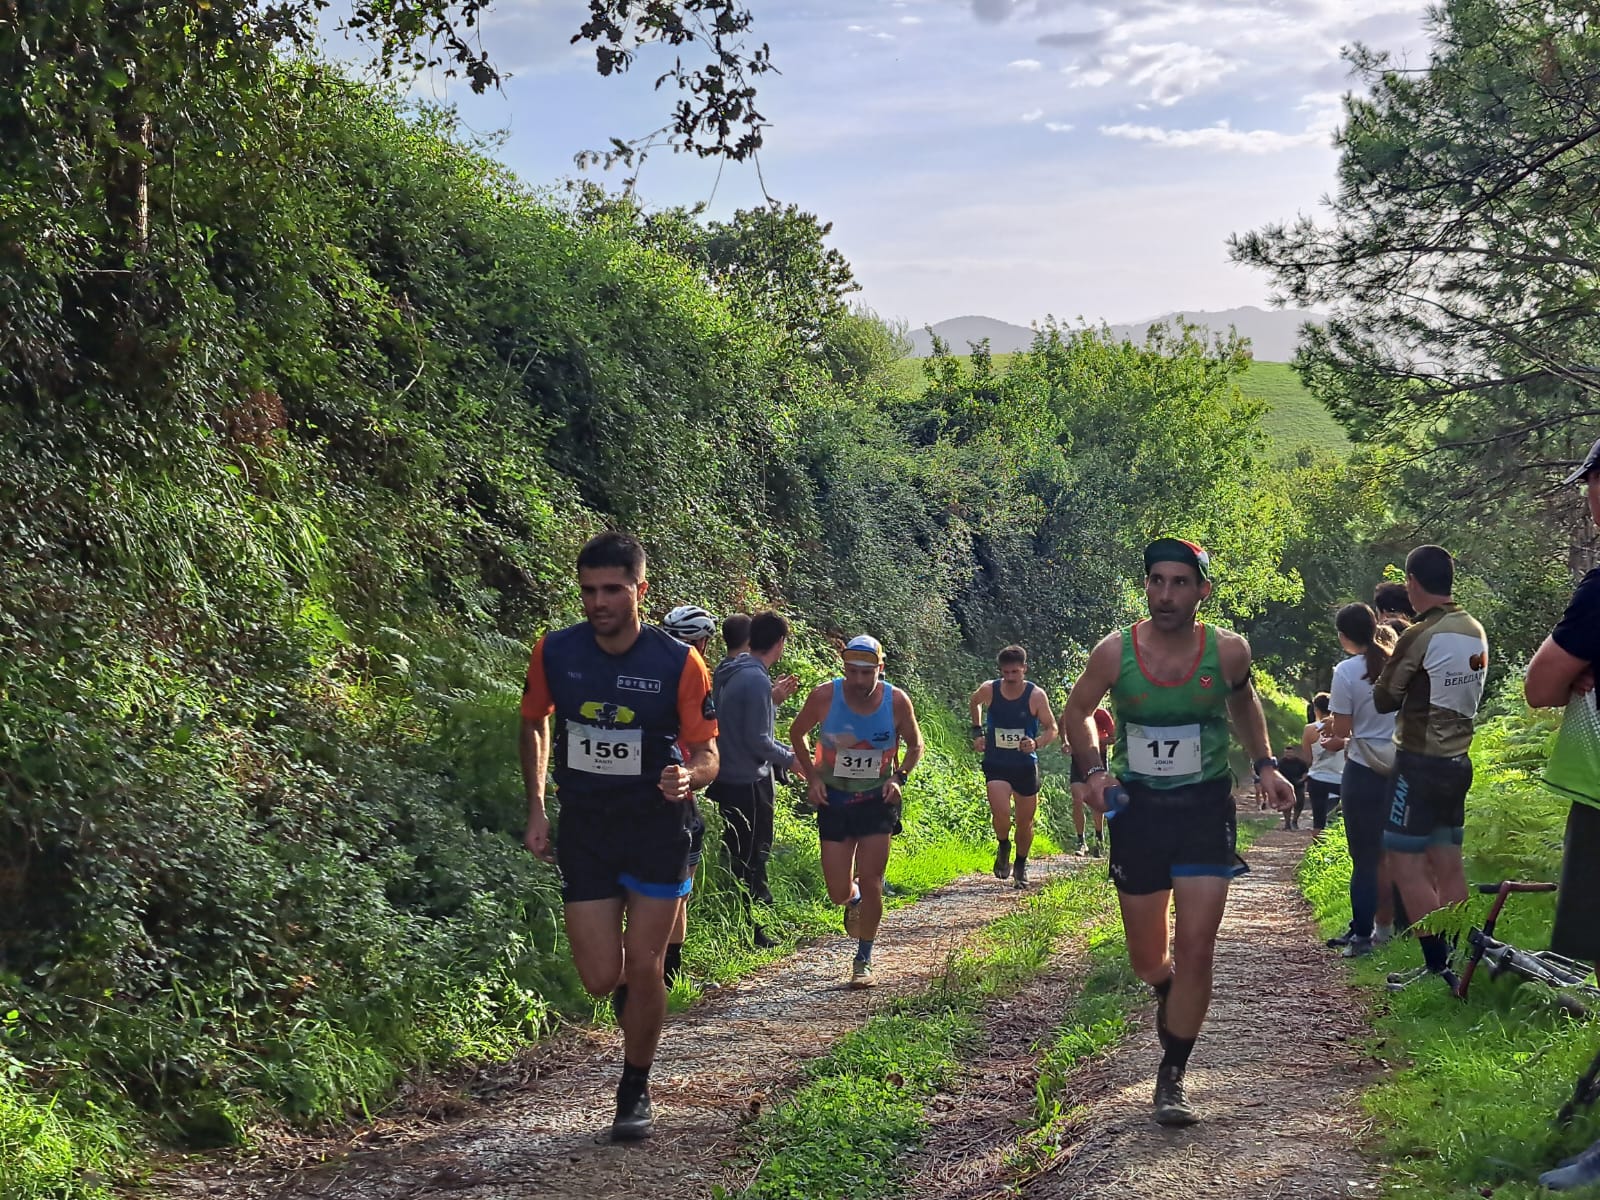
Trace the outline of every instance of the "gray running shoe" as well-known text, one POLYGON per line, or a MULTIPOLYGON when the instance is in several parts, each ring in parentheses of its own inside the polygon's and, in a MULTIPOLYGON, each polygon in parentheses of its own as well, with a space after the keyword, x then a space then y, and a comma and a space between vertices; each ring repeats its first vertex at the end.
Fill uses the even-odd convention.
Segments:
POLYGON ((999 880, 1006 880, 1010 874, 1011 866, 1011 856, 1010 843, 1006 841, 1001 841, 998 846, 993 871, 995 878, 999 880))
POLYGON ((860 936, 859 932, 861 919, 861 900, 857 899, 853 902, 847 902, 844 907, 843 918, 843 929, 847 936, 859 940, 860 936))
POLYGON ((1600 1181, 1600 1142, 1596 1142, 1578 1156, 1559 1167, 1543 1173, 1539 1176, 1539 1182, 1543 1187, 1555 1191, 1568 1190, 1587 1186, 1600 1181))
POLYGON ((1184 1070, 1163 1065, 1159 1067, 1154 1096, 1154 1116, 1158 1124, 1171 1127, 1180 1127, 1195 1124, 1201 1118, 1187 1100, 1184 1085, 1184 1070))
POLYGON ((852 989, 864 989, 876 986, 870 961, 853 960, 851 974, 848 984, 852 989))
POLYGON ((1341 957, 1348 959, 1352 959, 1369 955, 1373 952, 1374 944, 1372 938, 1355 937, 1345 944, 1341 951, 1341 957))

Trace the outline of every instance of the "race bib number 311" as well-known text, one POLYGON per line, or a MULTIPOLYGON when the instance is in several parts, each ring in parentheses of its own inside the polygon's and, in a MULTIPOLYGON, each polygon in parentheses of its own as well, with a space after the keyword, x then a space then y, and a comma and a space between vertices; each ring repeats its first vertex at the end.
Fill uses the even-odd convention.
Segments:
POLYGON ((881 776, 884 752, 880 750, 868 749, 841 749, 836 752, 834 767, 834 776, 843 779, 876 779, 881 776))
POLYGON ((1135 774, 1158 778, 1179 778, 1199 775, 1202 769, 1201 728, 1198 724, 1160 727, 1130 724, 1126 726, 1127 749, 1130 770, 1135 774))
POLYGON ((567 725, 567 765, 570 769, 588 774, 608 776, 642 776, 642 729, 603 729, 568 720, 567 725))

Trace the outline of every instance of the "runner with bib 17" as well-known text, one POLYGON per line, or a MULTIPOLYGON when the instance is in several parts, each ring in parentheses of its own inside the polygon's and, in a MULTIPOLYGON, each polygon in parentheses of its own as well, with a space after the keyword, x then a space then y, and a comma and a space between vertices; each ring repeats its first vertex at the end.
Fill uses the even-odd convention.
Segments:
POLYGON ((1096 646, 1069 697, 1062 724, 1077 765, 1089 783, 1089 804, 1103 813, 1126 792, 1127 802, 1108 825, 1110 874, 1116 885, 1131 966, 1157 995, 1157 1026, 1163 1052, 1154 1095, 1155 1119, 1164 1125, 1189 1125, 1200 1119, 1184 1093, 1185 1070, 1209 1006, 1216 939, 1232 878, 1247 868, 1235 851, 1236 821, 1228 754, 1230 716, 1275 809, 1291 808, 1296 796, 1270 753, 1265 715, 1252 685, 1250 648, 1244 638, 1196 619, 1200 605, 1211 593, 1209 554, 1193 542, 1161 537, 1144 551, 1145 589, 1150 618, 1109 634, 1096 646), (1111 694, 1118 727, 1109 766, 1101 766, 1092 717, 1107 692, 1111 694), (1175 934, 1169 943, 1168 908, 1175 909, 1175 934))

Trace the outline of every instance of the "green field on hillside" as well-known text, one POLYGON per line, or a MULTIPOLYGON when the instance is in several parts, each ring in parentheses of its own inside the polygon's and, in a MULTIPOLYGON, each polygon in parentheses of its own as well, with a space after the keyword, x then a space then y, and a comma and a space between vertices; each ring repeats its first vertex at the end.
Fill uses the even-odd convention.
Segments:
MULTIPOLYGON (((1279 455, 1286 455, 1303 446, 1311 446, 1343 455, 1349 452, 1349 440, 1342 429, 1304 386, 1288 363, 1253 361, 1240 381, 1240 388, 1246 395, 1263 398, 1269 404, 1262 423, 1279 455)), ((925 385, 924 358, 905 358, 897 364, 897 376, 905 386, 920 389, 925 385)), ((1013 354, 996 354, 993 359, 997 371, 1005 371, 1013 354)))

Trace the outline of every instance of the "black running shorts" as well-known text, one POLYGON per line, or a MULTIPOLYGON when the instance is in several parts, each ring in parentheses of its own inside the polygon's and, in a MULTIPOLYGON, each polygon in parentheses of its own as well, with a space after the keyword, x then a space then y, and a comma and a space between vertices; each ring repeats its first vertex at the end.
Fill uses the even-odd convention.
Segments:
POLYGON ((1040 789, 1040 771, 1036 759, 1028 758, 1018 762, 995 762, 986 757, 983 762, 983 772, 986 783, 1003 782, 1008 784, 1015 795, 1025 797, 1038 796, 1040 789))
POLYGON ((1566 827, 1562 867, 1551 946, 1556 953, 1591 963, 1600 961, 1600 872, 1595 871, 1595 863, 1600 861, 1600 809, 1581 803, 1572 805, 1566 827))
POLYGON ((563 902, 573 903, 619 897, 629 892, 653 898, 677 898, 692 891, 695 852, 703 834, 703 823, 695 802, 671 803, 653 787, 647 792, 605 796, 574 796, 561 806, 556 828, 556 859, 561 873, 563 902))
POLYGON ((1453 757, 1430 756, 1402 750, 1397 752, 1388 790, 1389 812, 1384 834, 1384 848, 1400 853, 1423 853, 1432 845, 1462 845, 1465 803, 1473 778, 1472 760, 1465 754, 1453 757))
POLYGON ((1171 889, 1174 879, 1192 876, 1230 878, 1249 869, 1236 852, 1236 820, 1231 779, 1226 778, 1159 791, 1133 783, 1124 784, 1130 796, 1128 805, 1105 822, 1110 842, 1109 873, 1119 891, 1132 895, 1145 895, 1171 889))
POLYGON ((881 789, 860 793, 848 793, 829 789, 828 804, 817 810, 819 837, 820 841, 841 842, 881 835, 892 835, 900 832, 900 805, 885 803, 881 789))

